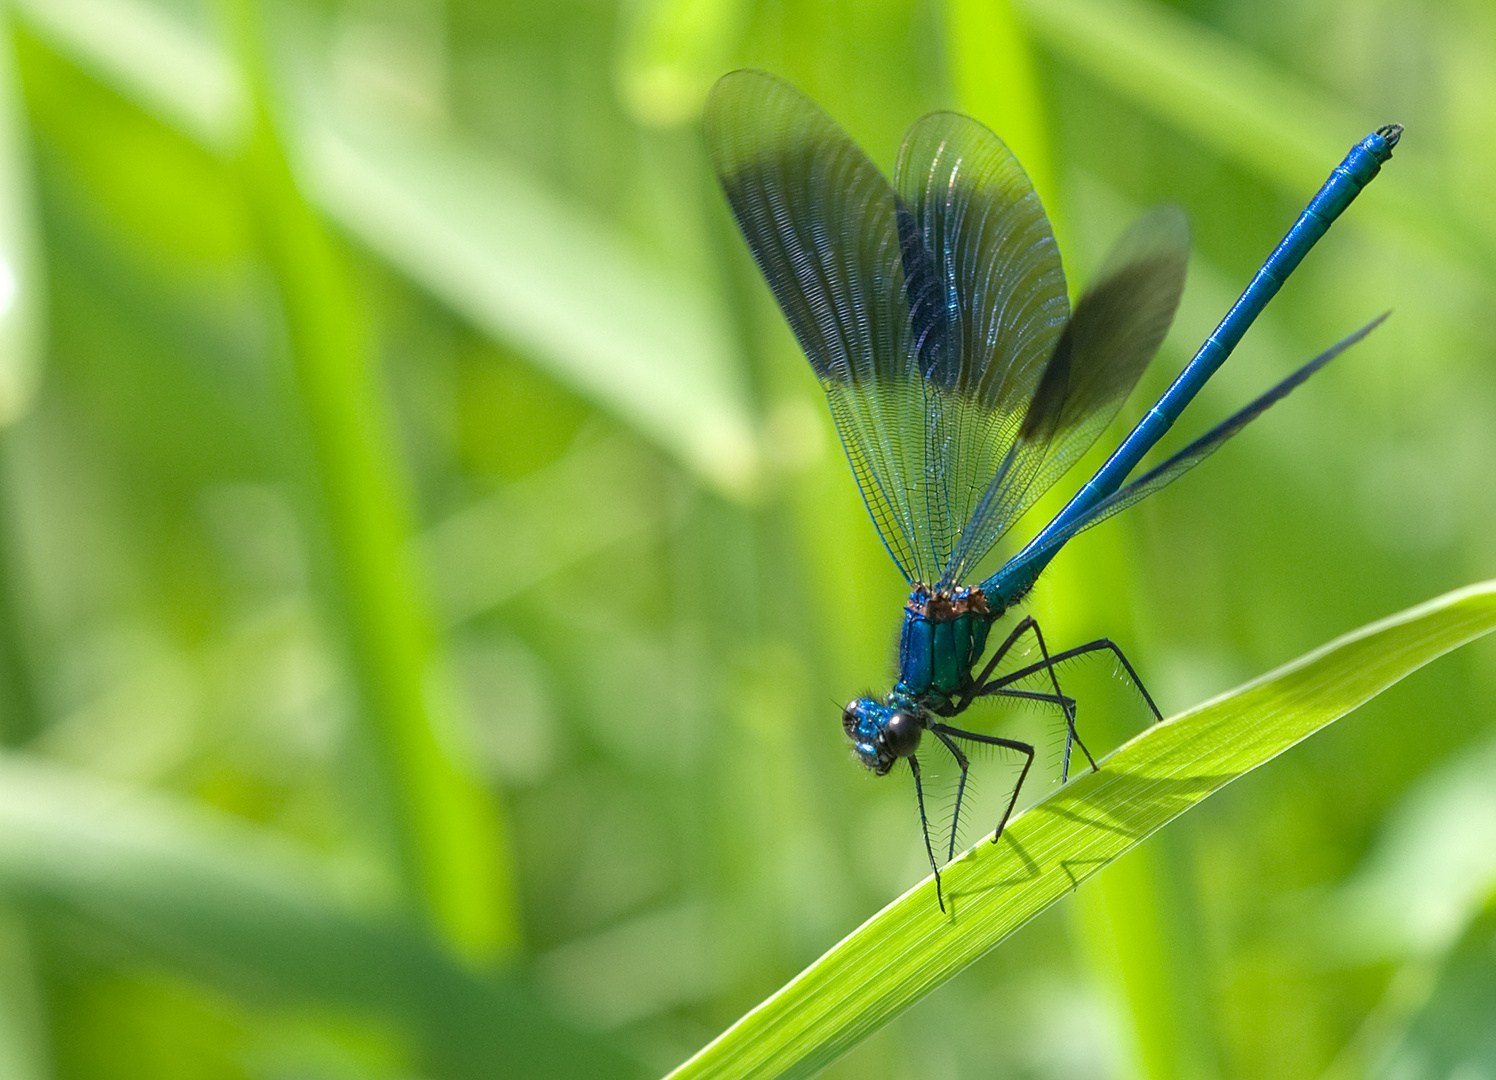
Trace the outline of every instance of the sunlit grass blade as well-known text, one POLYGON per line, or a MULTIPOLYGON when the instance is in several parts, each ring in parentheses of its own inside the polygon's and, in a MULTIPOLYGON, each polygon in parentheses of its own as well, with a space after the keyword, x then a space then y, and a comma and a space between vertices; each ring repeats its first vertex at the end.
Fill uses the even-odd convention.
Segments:
POLYGON ((42 359, 45 313, 43 293, 45 277, 32 200, 28 138, 16 69, 9 14, 0 12, 0 426, 11 424, 26 412, 39 382, 42 359))
POLYGON ((1439 957, 1418 957, 1407 962, 1390 984, 1387 993, 1357 1033, 1323 1075, 1321 1080, 1420 1080, 1456 1076, 1490 1077, 1496 1070, 1496 1039, 1489 1019, 1496 1011, 1496 966, 1490 961, 1496 945, 1496 901, 1494 897, 1475 915, 1459 937, 1439 957))
POLYGON ((981 843, 945 870, 946 914, 936 906, 933 882, 926 880, 879 913, 673 1073, 674 1078, 809 1076, 988 952, 1015 929, 1207 796, 1357 707, 1436 657, 1496 628, 1496 581, 1458 591, 1360 629, 1242 687, 1149 729, 1101 761, 1101 771, 1082 775, 1010 823, 1000 844, 981 843))
POLYGON ((1303 188, 1315 189, 1323 178, 1325 149, 1358 138, 1368 123, 1324 93, 1304 87, 1260 57, 1162 5, 1141 0, 1063 0, 1057 3, 1020 2, 1016 6, 1036 39, 1169 121, 1298 195, 1303 188))
POLYGON ((1009 3, 992 3, 981 0, 956 0, 946 5, 945 43, 950 52, 949 63, 960 110, 978 118, 998 133, 1022 163, 1055 226, 1063 250, 1069 250, 1061 225, 1055 221, 1059 196, 1044 106, 1044 93, 1038 79, 1029 35, 1009 3))
POLYGON ((63 46, 86 68, 133 99, 165 124, 215 150, 227 150, 242 136, 248 109, 245 91, 227 54, 208 40, 204 33, 162 6, 141 0, 21 0, 12 6, 27 29, 63 46))
POLYGON ((494 339, 520 349, 527 360, 639 431, 720 489, 739 496, 753 490, 759 465, 745 389, 736 376, 737 357, 718 313, 699 284, 676 278, 635 254, 620 235, 546 188, 456 140, 416 139, 364 117, 317 113, 315 100, 305 112, 318 118, 296 131, 297 166, 312 197, 328 214, 401 271, 494 339))

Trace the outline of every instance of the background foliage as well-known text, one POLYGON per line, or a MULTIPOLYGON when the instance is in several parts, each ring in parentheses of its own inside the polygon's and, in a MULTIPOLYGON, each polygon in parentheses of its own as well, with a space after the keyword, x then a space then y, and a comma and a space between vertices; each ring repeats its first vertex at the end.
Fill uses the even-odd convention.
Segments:
MULTIPOLYGON (((1185 482, 1070 545, 1033 603, 1052 640, 1118 639, 1171 713, 1374 618, 1479 577, 1496 567, 1496 371, 1495 8, 1470 0, 876 2, 357 0, 259 5, 246 0, 12 0, 0 13, 0 731, 0 1075, 30 1078, 644 1075, 671 1067, 925 872, 909 790, 850 763, 835 704, 887 679, 902 586, 863 513, 813 382, 725 215, 696 133, 704 89, 730 66, 770 66, 808 90, 886 166, 907 123, 929 108, 961 107, 1003 132, 1035 175, 1078 283, 1133 214, 1162 199, 1188 209, 1197 252, 1178 324, 1125 421, 1178 369, 1348 145, 1380 122, 1408 125, 1394 161, 1309 260, 1182 424, 1193 434, 1388 306, 1394 318, 1185 482)), ((1495 1074, 1493 651, 1487 641, 1418 675, 1165 831, 832 1068, 845 1077, 1405 1077, 1495 1074)), ((1106 664, 1072 670, 1090 745, 1107 749, 1141 727, 1146 713, 1106 664)), ((1036 796, 1056 773, 1057 725, 1038 711, 1000 719, 1046 748, 1036 796)), ((993 819, 1013 765, 982 762, 973 821, 993 819)))

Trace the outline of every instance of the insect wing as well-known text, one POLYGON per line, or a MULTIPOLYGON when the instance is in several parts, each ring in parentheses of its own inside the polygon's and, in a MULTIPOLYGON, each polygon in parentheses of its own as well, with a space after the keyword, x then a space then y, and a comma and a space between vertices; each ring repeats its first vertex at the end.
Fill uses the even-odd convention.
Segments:
POLYGON ((1168 331, 1182 291, 1188 252, 1187 227, 1181 210, 1161 206, 1137 221, 1116 244, 1077 305, 1046 360, 1036 385, 1028 384, 1026 406, 1015 436, 1003 449, 1004 458, 981 494, 956 544, 944 577, 950 584, 961 579, 1028 508, 1080 459, 1114 418, 1168 331))
POLYGON ((762 72, 737 70, 715 85, 706 106, 705 131, 709 155, 741 231, 826 394, 844 447, 876 527, 907 579, 914 580, 927 570, 928 559, 922 557, 923 388, 914 359, 913 330, 899 245, 898 212, 893 188, 863 152, 827 114, 787 82, 762 72))
POLYGON ((1128 231, 1071 317, 1058 249, 1042 206, 1020 164, 999 138, 977 121, 955 113, 935 113, 913 124, 902 145, 892 186, 842 129, 797 89, 767 73, 739 70, 718 81, 707 102, 707 148, 736 220, 822 386, 862 494, 882 538, 908 580, 955 585, 1031 505, 1085 452, 1119 409, 1168 329, 1182 286, 1188 239, 1180 211, 1156 210, 1128 231))
POLYGON ((950 585, 961 577, 963 557, 978 560, 1016 516, 1003 514, 1001 504, 1012 499, 1012 482, 1024 474, 1018 438, 1031 400, 1070 315, 1065 279, 1052 229, 1029 179, 1005 143, 976 120, 954 113, 935 113, 915 123, 903 141, 894 180, 901 201, 900 236, 919 367, 926 386, 927 403, 924 432, 924 515, 931 580, 950 585))

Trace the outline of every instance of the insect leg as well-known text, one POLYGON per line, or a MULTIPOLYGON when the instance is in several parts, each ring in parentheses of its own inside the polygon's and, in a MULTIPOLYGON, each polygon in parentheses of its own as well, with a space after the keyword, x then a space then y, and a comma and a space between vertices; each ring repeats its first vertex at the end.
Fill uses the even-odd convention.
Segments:
POLYGON ((979 734, 954 728, 944 724, 934 723, 928 728, 948 746, 952 747, 953 752, 958 752, 949 740, 954 737, 1020 751, 1026 755, 1026 761, 993 838, 993 844, 1000 838, 1013 811, 1019 793, 1034 762, 1036 754, 1034 746, 1017 740, 979 734))
POLYGON ((1074 701, 1061 692, 1054 666, 1061 659, 1078 654, 1073 651, 1051 656, 1039 626, 1033 616, 1025 616, 1014 628, 983 669, 981 674, 957 705, 956 713, 963 711, 975 697, 996 694, 1019 679, 1044 670, 1048 674, 1053 690, 1053 697, 1064 709, 1067 727, 1067 733, 1062 766, 1062 779, 1068 779, 1072 746, 1078 745, 1093 769, 1097 769, 1096 762, 1080 738, 1076 729, 1074 701), (997 665, 1024 632, 1032 632, 1040 651, 1042 660, 1010 674, 993 680, 992 674, 997 665))
POLYGON ((1155 717, 1155 722, 1162 722, 1163 716, 1133 666, 1113 640, 1103 638, 1055 654, 1045 660, 1007 674, 980 686, 974 691, 974 696, 993 694, 1011 696, 1008 685, 1061 662, 1094 652, 1103 651, 1111 652, 1120 663, 1131 681, 1155 717))
POLYGON ((920 770, 916 756, 910 756, 908 760, 914 780, 923 838, 935 882, 937 893, 937 902, 942 912, 945 911, 942 892, 940 870, 935 858, 930 840, 928 822, 923 795, 920 770))
POLYGON ((996 648, 979 676, 974 680, 972 689, 965 694, 955 711, 961 712, 989 681, 995 668, 1013 647, 1021 635, 1032 627, 1037 628, 1032 616, 1025 616, 1013 629, 1003 643, 996 648))
POLYGON ((959 822, 959 818, 969 771, 969 760, 966 755, 954 742, 949 735, 940 730, 938 725, 930 728, 952 754, 958 765, 960 773, 947 854, 948 862, 953 856, 959 822))
POLYGON ((1074 710, 1076 704, 1075 699, 1065 695, 1057 696, 1049 693, 1032 691, 1018 690, 1003 687, 999 687, 985 692, 985 695, 1007 697, 1041 702, 1056 705, 1064 709, 1074 710))

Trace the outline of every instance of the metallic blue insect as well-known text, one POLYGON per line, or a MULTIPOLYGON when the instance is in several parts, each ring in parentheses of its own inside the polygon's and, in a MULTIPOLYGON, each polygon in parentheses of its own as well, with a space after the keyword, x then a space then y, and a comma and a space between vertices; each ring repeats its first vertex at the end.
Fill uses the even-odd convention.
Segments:
POLYGON ((994 696, 1043 701, 1064 710, 1067 728, 1063 770, 1068 777, 1072 743, 1097 767, 1076 734, 1074 702, 1061 691, 1055 668, 1059 662, 1101 650, 1115 655, 1157 718, 1159 711, 1119 648, 1107 638, 1051 654, 1033 617, 1023 617, 982 664, 992 624, 1026 596, 1044 567, 1071 537, 1174 481, 1382 320, 1352 334, 1173 456, 1127 483, 1128 476, 1219 366, 1299 261, 1390 157, 1402 128, 1385 126, 1353 147, 1197 355, 1100 470, 1026 547, 978 585, 965 582, 996 542, 1076 462, 1114 418, 1166 334, 1183 288, 1189 238, 1182 210, 1165 206, 1149 212, 1122 237, 1072 311, 1051 225, 1022 167, 996 135, 970 117, 944 111, 917 120, 902 141, 892 185, 830 116, 788 83, 761 71, 736 71, 719 80, 706 103, 705 136, 713 166, 744 237, 823 388, 852 470, 882 540, 912 588, 903 616, 897 683, 885 697, 854 699, 843 712, 844 727, 862 764, 880 776, 904 759, 912 771, 927 852, 943 909, 939 865, 931 842, 917 750, 927 732, 950 752, 961 771, 947 857, 952 858, 969 765, 961 741, 1009 748, 1027 757, 993 839, 1000 837, 1035 758, 1033 745, 951 726, 977 698, 994 696), (1041 660, 999 676, 998 665, 1025 635, 1032 635, 1041 660), (1019 688, 1034 676, 1044 679, 1044 692, 1019 688))

